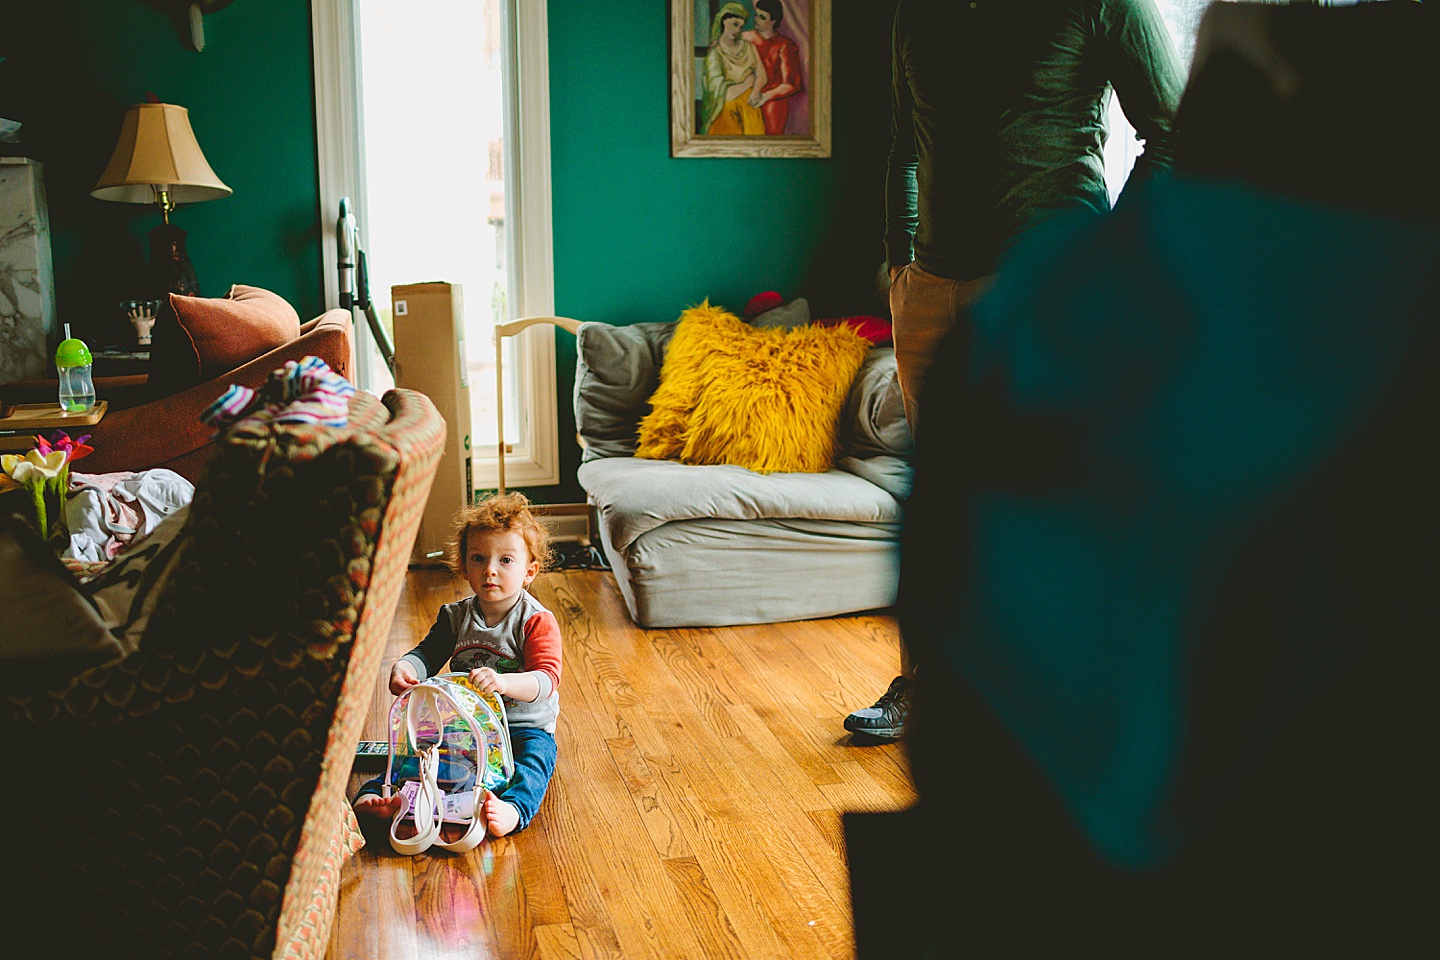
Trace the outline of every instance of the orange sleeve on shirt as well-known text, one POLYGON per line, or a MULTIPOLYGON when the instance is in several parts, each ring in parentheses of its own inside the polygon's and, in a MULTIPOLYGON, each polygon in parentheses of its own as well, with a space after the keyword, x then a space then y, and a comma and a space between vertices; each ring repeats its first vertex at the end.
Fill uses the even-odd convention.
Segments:
POLYGON ((543 611, 535 614, 526 621, 523 631, 524 637, 523 662, 525 671, 542 671, 550 677, 554 690, 559 688, 561 671, 561 635, 558 622, 552 613, 543 611))

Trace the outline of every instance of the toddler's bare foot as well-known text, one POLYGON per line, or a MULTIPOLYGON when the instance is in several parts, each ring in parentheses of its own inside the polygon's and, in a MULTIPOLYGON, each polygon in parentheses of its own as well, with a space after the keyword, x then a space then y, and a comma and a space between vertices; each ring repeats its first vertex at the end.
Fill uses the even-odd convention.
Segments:
POLYGON ((378 795, 368 794, 357 799, 354 804, 354 810, 359 815, 386 820, 393 819, 394 815, 398 812, 403 801, 403 797, 398 793, 388 799, 378 795))
POLYGON ((503 837, 514 831, 518 825, 519 815, 518 809, 513 805, 496 797, 493 793, 488 791, 481 807, 482 813, 486 821, 489 834, 494 837, 503 837))

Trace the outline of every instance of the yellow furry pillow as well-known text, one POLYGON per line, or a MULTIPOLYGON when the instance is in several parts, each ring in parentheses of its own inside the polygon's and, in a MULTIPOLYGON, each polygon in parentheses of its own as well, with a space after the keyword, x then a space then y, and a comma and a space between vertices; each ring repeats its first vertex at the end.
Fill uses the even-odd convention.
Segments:
POLYGON ((650 399, 652 411, 639 421, 637 457, 674 460, 689 464, 733 464, 759 472, 824 472, 832 466, 839 417, 852 382, 871 344, 849 327, 756 328, 707 301, 683 312, 661 368, 660 385, 650 399))

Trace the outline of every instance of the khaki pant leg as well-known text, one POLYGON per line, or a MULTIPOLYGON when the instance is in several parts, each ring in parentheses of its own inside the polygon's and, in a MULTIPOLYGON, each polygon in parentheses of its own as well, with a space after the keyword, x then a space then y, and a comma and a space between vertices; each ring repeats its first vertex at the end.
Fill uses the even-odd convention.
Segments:
MULTIPOLYGON (((928 273, 912 263, 901 270, 890 287, 890 303, 898 378, 907 419, 912 435, 918 436, 918 403, 929 367, 941 340, 962 318, 968 322, 968 310, 993 282, 993 274, 966 281, 954 281, 928 273)), ((914 678, 915 667, 902 636, 900 644, 901 675, 914 678)))
POLYGON ((991 284, 993 275, 965 281, 956 281, 930 274, 912 263, 900 270, 890 289, 890 303, 898 378, 907 419, 913 435, 918 436, 918 405, 928 369, 941 339, 968 313, 968 309, 991 284))

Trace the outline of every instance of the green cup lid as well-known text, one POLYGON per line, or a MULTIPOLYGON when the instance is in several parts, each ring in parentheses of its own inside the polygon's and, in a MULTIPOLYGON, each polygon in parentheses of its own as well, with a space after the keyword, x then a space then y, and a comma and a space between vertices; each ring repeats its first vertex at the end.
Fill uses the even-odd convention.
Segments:
POLYGON ((69 368, 92 364, 93 360, 90 350, 84 342, 78 339, 71 338, 63 341, 59 344, 56 354, 56 368, 69 368))

